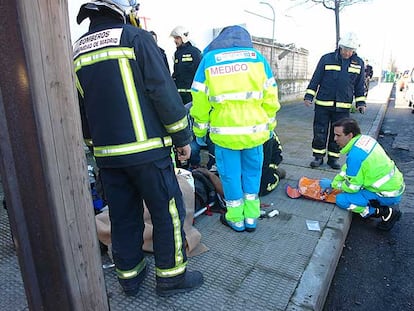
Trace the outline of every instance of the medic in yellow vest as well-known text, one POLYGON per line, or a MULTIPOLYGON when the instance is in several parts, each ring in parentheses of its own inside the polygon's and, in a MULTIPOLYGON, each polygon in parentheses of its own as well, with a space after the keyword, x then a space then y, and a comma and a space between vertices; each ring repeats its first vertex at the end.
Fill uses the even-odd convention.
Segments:
POLYGON ((227 210, 222 222, 236 231, 255 231, 257 224, 257 220, 260 215, 259 191, 263 161, 263 145, 273 134, 273 130, 276 125, 276 112, 280 109, 277 86, 270 66, 262 54, 253 47, 250 35, 245 29, 239 26, 230 26, 223 29, 217 38, 212 41, 203 53, 203 57, 196 73, 192 86, 193 105, 189 113, 194 119, 193 132, 198 137, 204 137, 209 130, 211 139, 216 147, 215 152, 217 167, 223 186, 227 210))

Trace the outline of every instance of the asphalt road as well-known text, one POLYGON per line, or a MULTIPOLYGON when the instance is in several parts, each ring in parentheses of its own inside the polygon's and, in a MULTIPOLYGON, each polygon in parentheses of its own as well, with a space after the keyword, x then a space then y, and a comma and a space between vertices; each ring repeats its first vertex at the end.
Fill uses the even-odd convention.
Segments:
POLYGON ((386 233, 376 230, 374 220, 363 220, 358 216, 353 217, 351 227, 325 303, 324 311, 350 311, 359 310, 368 311, 372 310, 379 311, 409 311, 414 310, 414 181, 414 116, 402 98, 403 92, 393 91, 378 140, 403 173, 406 184, 406 190, 399 208, 404 213, 391 232, 386 233))

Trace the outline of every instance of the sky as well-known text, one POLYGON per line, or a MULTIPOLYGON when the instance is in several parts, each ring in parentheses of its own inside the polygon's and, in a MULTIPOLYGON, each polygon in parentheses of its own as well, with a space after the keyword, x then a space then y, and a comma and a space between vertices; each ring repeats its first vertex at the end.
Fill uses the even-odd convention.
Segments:
MULTIPOLYGON (((235 24, 244 25, 252 36, 272 38, 273 20, 272 6, 275 12, 274 25, 274 38, 278 43, 287 44, 294 43, 296 47, 301 47, 309 50, 309 69, 313 70, 320 57, 324 54, 333 51, 335 47, 335 18, 333 10, 329 10, 320 5, 296 5, 299 1, 285 0, 267 0, 265 4, 258 0, 218 0, 200 1, 176 0, 172 1, 162 0, 137 0, 140 4, 140 11, 141 21, 147 30, 152 30, 157 33, 159 45, 165 49, 171 66, 175 47, 173 40, 169 35, 174 26, 181 25, 187 27, 190 32, 190 40, 202 51, 212 39, 212 29, 235 24)), ((351 30, 356 33, 360 41, 360 47, 357 51, 358 55, 374 66, 374 73, 381 68, 385 69, 392 57, 401 71, 414 67, 414 58, 411 50, 413 46, 412 29, 414 14, 414 0, 371 0, 366 3, 358 3, 344 8, 340 14, 341 34, 351 30)), ((88 0, 69 0, 69 13, 72 41, 74 41, 87 30, 88 24, 86 19, 80 26, 75 23, 77 13, 81 4, 88 0)))

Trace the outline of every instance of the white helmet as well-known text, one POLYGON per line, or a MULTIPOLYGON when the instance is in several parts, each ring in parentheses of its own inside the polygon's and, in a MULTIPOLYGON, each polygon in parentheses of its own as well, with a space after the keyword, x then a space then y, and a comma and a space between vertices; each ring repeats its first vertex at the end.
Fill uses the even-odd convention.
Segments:
POLYGON ((181 37, 181 38, 184 44, 185 43, 189 41, 188 35, 189 37, 189 32, 185 27, 181 26, 176 26, 171 32, 170 36, 175 37, 181 37))
POLYGON ((87 13, 84 11, 90 10, 95 11, 99 11, 99 7, 103 6, 108 8, 115 12, 123 18, 124 22, 126 21, 126 16, 130 14, 131 11, 139 5, 136 0, 92 0, 82 5, 78 14, 77 21, 79 25, 84 19, 88 17, 87 13))
POLYGON ((358 38, 357 38, 356 34, 352 32, 349 32, 340 38, 339 43, 338 43, 340 47, 342 47, 356 50, 359 46, 358 38))

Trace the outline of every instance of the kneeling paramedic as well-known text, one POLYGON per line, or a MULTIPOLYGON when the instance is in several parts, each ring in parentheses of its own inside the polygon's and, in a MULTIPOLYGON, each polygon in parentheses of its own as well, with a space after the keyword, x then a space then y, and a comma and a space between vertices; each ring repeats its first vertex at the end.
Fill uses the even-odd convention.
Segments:
POLYGON ((337 121, 333 124, 335 136, 335 140, 341 148, 341 154, 347 154, 346 164, 343 165, 340 173, 336 175, 333 181, 325 178, 320 181, 320 185, 323 191, 331 189, 329 188, 339 189, 343 192, 336 196, 336 205, 341 208, 360 214, 363 218, 372 217, 381 218, 381 221, 376 225, 379 230, 390 231, 401 216, 398 206, 405 188, 403 176, 395 164, 388 156, 379 143, 373 138, 366 135, 362 135, 359 126, 355 120, 350 118, 345 118, 337 121))
POLYGON ((91 19, 89 30, 74 45, 74 61, 84 137, 92 141, 94 154, 100 173, 109 208, 113 254, 118 280, 126 295, 136 295, 146 275, 146 261, 142 250, 144 225, 143 214, 143 200, 149 209, 154 227, 153 234, 157 295, 166 296, 195 289, 203 284, 203 275, 197 271, 190 272, 186 270, 187 260, 183 227, 185 212, 182 195, 173 168, 171 150, 173 143, 181 160, 188 159, 191 151, 189 144, 192 139, 185 110, 174 83, 166 69, 157 45, 149 32, 128 23, 128 14, 136 5, 135 1, 100 0, 87 3, 81 6, 77 19, 78 24, 87 18, 91 19))

